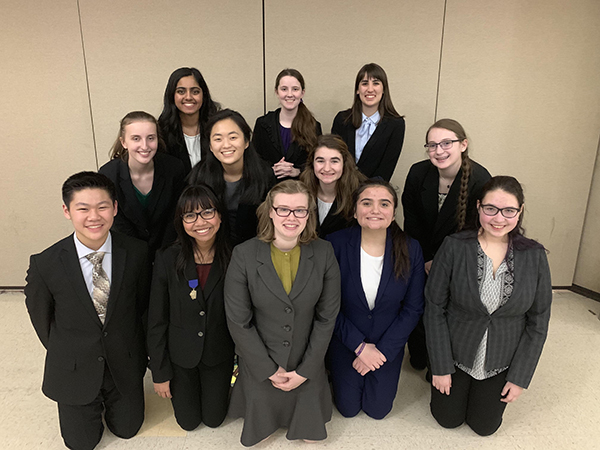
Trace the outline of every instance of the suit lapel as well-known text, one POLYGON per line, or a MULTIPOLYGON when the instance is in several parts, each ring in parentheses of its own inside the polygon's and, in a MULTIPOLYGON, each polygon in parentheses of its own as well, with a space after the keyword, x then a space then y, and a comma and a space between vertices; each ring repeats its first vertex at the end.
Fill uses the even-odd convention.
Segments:
POLYGON ((300 294, 306 286, 313 272, 313 268, 314 264, 312 260, 313 254, 313 248, 309 245, 303 245, 301 248, 301 252, 298 270, 290 292, 289 297, 292 300, 300 294))
MULTIPOLYGON (((451 186, 446 199, 439 212, 433 232, 434 236, 447 226, 448 222, 453 223, 456 214, 462 174, 462 169, 460 169, 455 178, 451 186)), ((450 227, 452 233, 456 231, 456 224, 454 227, 450 227)))
POLYGON ((126 217, 133 220, 140 228, 145 229, 147 228, 147 219, 137 198, 134 186, 130 176, 129 170, 126 162, 120 161, 118 168, 118 176, 120 180, 118 188, 120 188, 125 200, 124 205, 117 205, 122 209, 126 217))
POLYGON ((384 257, 383 268, 381 277, 377 292, 374 309, 378 307, 380 300, 387 288, 387 286, 390 280, 394 275, 393 270, 394 268, 392 252, 392 248, 391 233, 388 228, 387 234, 384 257))
POLYGON ((79 299, 88 313, 92 316, 99 326, 103 326, 94 307, 93 302, 86 285, 80 265, 76 248, 72 238, 67 240, 66 244, 62 251, 61 250, 60 258, 68 278, 72 279, 72 285, 79 299))
POLYGON ((279 130, 279 119, 280 109, 277 109, 274 114, 267 116, 268 120, 266 129, 270 140, 273 146, 272 148, 274 152, 272 156, 273 159, 279 161, 283 156, 283 146, 280 135, 279 130))
POLYGON ((119 295, 127 262, 127 252, 120 240, 118 234, 112 232, 112 275, 109 298, 107 308, 107 312, 105 321, 105 325, 108 323, 116 306, 117 299, 119 298, 119 295))
POLYGON ((438 215, 438 197, 439 177, 439 173, 436 167, 431 164, 427 172, 423 184, 421 195, 421 202, 423 205, 423 211, 427 217, 425 219, 426 223, 436 223, 438 215))
MULTIPOLYGON (((286 293, 274 267, 271 259, 270 250, 270 245, 262 242, 257 247, 257 253, 256 257, 259 264, 257 271, 263 282, 272 293, 285 303, 291 305, 290 299, 286 293)), ((298 274, 301 272, 298 269, 298 274)))
MULTIPOLYGON (((163 197, 170 194, 170 189, 167 194, 165 187, 166 179, 164 172, 165 172, 164 161, 160 160, 162 155, 156 154, 154 158, 155 163, 154 168, 153 184, 150 192, 147 210, 148 216, 151 217, 153 212, 163 210, 163 208, 158 208, 157 206, 163 197)), ((140 207, 140 212, 144 221, 151 222, 152 220, 144 214, 140 207)))
POLYGON ((348 267, 350 268, 350 272, 355 291, 359 298, 368 310, 368 305, 361 279, 361 270, 360 272, 361 256, 360 252, 361 246, 361 227, 354 227, 352 230, 352 236, 348 243, 347 260, 348 267))
POLYGON ((215 288, 223 275, 223 272, 220 267, 216 262, 213 262, 207 279, 206 284, 203 290, 204 299, 207 300, 210 296, 212 292, 215 288))
POLYGON ((373 154, 381 150, 381 151, 386 147, 378 145, 385 134, 389 124, 387 120, 382 117, 379 122, 370 138, 365 145, 365 146, 361 155, 361 160, 365 154, 367 157, 371 158, 373 154))

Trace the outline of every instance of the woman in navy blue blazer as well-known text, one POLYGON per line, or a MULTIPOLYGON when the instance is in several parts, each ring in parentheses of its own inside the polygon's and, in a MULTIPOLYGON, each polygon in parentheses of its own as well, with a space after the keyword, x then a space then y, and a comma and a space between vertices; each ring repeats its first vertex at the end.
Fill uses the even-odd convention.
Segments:
POLYGON ((399 198, 390 184, 382 180, 369 180, 361 185, 354 194, 355 216, 360 226, 342 230, 327 237, 332 244, 340 266, 342 285, 342 301, 329 351, 331 376, 336 406, 344 417, 353 417, 362 409, 369 417, 382 420, 391 410, 396 393, 406 341, 422 315, 424 304, 423 296, 424 278, 423 258, 419 244, 404 233, 393 219, 399 198))

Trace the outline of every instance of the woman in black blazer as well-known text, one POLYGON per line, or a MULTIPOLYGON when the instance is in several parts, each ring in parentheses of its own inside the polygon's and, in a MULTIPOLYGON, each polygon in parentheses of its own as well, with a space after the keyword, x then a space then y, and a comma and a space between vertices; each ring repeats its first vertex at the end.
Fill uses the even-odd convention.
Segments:
MULTIPOLYGON (((490 174, 484 167, 469 158, 468 153, 468 140, 463 127, 457 121, 450 119, 441 119, 432 125, 426 133, 425 146, 429 159, 414 164, 409 171, 402 196, 402 201, 404 212, 404 229, 407 234, 418 240, 423 251, 426 274, 430 270, 433 258, 445 237, 462 229, 466 223, 473 221, 476 210, 476 202, 482 186, 490 179, 490 174)), ((421 321, 411 335, 408 344, 411 357, 410 361, 414 368, 421 370, 425 368, 427 363, 427 356, 424 327, 421 321)))
POLYGON ((549 268, 544 246, 524 237, 522 228, 524 201, 521 185, 513 177, 496 176, 483 186, 477 205, 477 231, 462 232, 446 238, 435 257, 425 291, 426 302, 425 323, 432 375, 431 413, 444 428, 454 428, 465 422, 478 434, 484 436, 493 434, 500 426, 506 404, 515 401, 530 383, 541 353, 547 334, 552 294, 549 268))
POLYGON ((332 128, 332 133, 340 136, 346 143, 355 159, 358 168, 369 178, 378 176, 387 181, 391 179, 401 152, 405 133, 405 123, 403 117, 397 113, 392 102, 386 73, 383 68, 376 64, 371 63, 362 67, 356 76, 354 101, 351 109, 339 112, 335 117, 332 128))
POLYGON ((257 235, 257 227, 256 208, 264 199, 269 189, 275 182, 273 171, 257 154, 251 142, 251 129, 243 117, 236 111, 225 109, 213 115, 205 127, 210 139, 210 152, 207 152, 204 162, 193 169, 188 178, 189 185, 204 183, 211 187, 227 210, 224 220, 233 247, 257 235))
POLYGON ((152 262, 157 249, 174 241, 173 215, 176 202, 183 188, 184 169, 182 163, 174 157, 163 153, 164 145, 159 137, 156 119, 151 115, 142 111, 135 111, 126 115, 121 121, 118 137, 111 151, 111 160, 100 168, 99 172, 109 177, 116 187, 118 210, 113 226, 115 230, 147 242, 149 247, 149 258, 152 262))
POLYGON ((358 170, 345 142, 338 136, 332 134, 319 136, 316 147, 309 152, 308 162, 300 178, 306 185, 317 200, 318 212, 317 230, 319 237, 323 238, 329 234, 350 226, 354 222, 352 196, 359 184, 367 178, 358 170))
POLYGON ((221 225, 223 210, 215 194, 205 184, 186 188, 179 199, 176 211, 177 242, 170 247, 157 253, 151 291, 148 322, 148 349, 155 392, 162 397, 171 399, 177 422, 184 430, 194 430, 201 422, 210 427, 217 427, 223 422, 227 411, 234 352, 233 342, 227 328, 223 298, 225 274, 230 256, 225 230, 221 225))
POLYGON ((220 109, 220 105, 212 100, 208 86, 199 70, 195 68, 183 67, 174 71, 170 76, 164 93, 163 110, 159 117, 159 122, 162 136, 165 141, 167 152, 181 160, 184 165, 186 175, 203 158, 207 151, 208 145, 208 140, 205 129, 208 118, 220 109))
POLYGON ((276 76, 275 91, 280 103, 280 108, 257 119, 254 129, 253 140, 254 147, 258 153, 272 168, 274 173, 278 180, 293 178, 298 178, 305 164, 308 151, 316 145, 317 137, 322 134, 321 126, 303 103, 303 98, 305 90, 305 82, 300 72, 294 69, 284 69, 276 76))

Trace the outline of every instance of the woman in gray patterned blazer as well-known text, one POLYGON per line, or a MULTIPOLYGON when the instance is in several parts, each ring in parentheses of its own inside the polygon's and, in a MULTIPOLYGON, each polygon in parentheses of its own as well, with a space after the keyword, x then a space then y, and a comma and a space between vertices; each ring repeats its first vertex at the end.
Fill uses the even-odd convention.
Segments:
POLYGON ((498 176, 487 182, 477 203, 478 217, 476 231, 458 233, 446 238, 436 255, 425 290, 426 301, 425 326, 432 373, 431 411, 436 420, 445 428, 455 428, 465 422, 478 434, 484 436, 493 434, 500 426, 506 404, 515 401, 530 382, 543 348, 547 333, 552 295, 549 267, 544 246, 523 236, 522 226, 524 202, 522 187, 514 177, 498 176))

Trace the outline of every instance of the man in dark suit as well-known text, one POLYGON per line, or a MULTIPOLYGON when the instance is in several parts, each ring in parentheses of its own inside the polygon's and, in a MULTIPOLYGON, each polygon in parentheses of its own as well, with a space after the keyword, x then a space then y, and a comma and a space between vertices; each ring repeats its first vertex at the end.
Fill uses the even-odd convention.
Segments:
POLYGON ((42 390, 46 396, 57 402, 62 436, 67 447, 73 449, 92 449, 99 443, 103 432, 102 413, 109 429, 120 438, 131 438, 139 431, 144 418, 143 378, 147 361, 142 320, 148 301, 147 248, 144 242, 110 231, 117 209, 114 185, 106 176, 92 172, 80 172, 67 179, 62 188, 64 216, 72 222, 75 232, 39 254, 31 256, 25 291, 27 308, 33 325, 47 352, 42 390))

